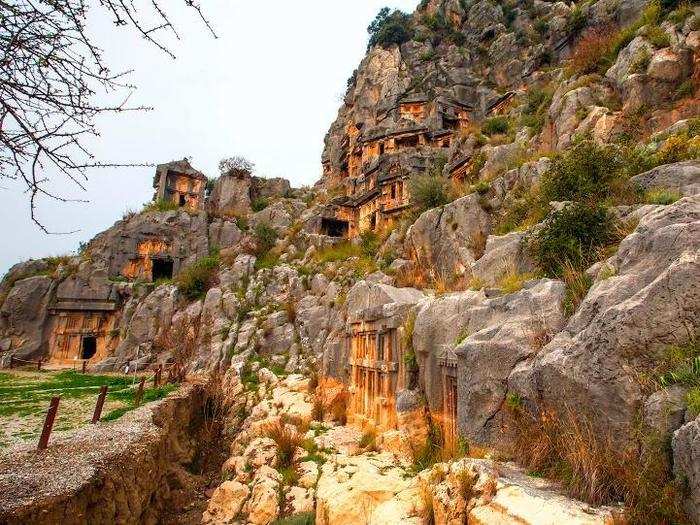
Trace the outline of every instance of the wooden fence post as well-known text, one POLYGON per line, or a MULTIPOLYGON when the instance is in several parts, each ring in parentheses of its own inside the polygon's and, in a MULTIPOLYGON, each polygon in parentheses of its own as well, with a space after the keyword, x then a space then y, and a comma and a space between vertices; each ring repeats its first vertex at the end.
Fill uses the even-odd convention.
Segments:
POLYGON ((47 413, 38 446, 38 450, 43 450, 47 448, 50 436, 58 409, 60 397, 54 396, 51 400, 49 408, 47 413))
POLYGON ((14 364, 15 360, 14 356, 10 356, 10 369, 12 369, 14 368, 14 364))
POLYGON ((108 389, 108 385, 102 385, 97 400, 93 415, 91 422, 92 424, 96 424, 100 419, 107 393, 108 389))
POLYGON ((161 379, 162 369, 162 365, 163 364, 159 365, 155 372, 153 382, 154 388, 156 388, 160 385, 161 379))
POLYGON ((147 377, 143 376, 140 381, 138 389, 134 399, 134 403, 136 407, 140 406, 143 397, 144 389, 146 378, 147 377))
POLYGON ((82 362, 82 374, 85 374, 86 372, 87 362, 88 361, 84 360, 82 362))
POLYGON ((42 365, 42 360, 40 357, 37 363, 37 368, 40 372, 41 371, 42 365))

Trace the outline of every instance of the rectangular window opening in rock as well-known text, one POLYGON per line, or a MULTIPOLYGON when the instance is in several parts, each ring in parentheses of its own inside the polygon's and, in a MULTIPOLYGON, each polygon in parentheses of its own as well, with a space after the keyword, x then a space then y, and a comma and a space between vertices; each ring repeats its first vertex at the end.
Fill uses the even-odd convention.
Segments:
POLYGON ((173 278, 174 264, 172 260, 163 258, 152 258, 152 281, 155 282, 159 280, 164 279, 169 280, 173 278))
POLYGON ((97 352, 97 337, 90 335, 88 336, 83 336, 81 343, 81 354, 80 358, 84 360, 88 360, 93 358, 97 352))
POLYGON ((348 221, 341 220, 329 218, 322 218, 321 223, 321 234, 333 237, 343 238, 348 236, 349 226, 348 221))

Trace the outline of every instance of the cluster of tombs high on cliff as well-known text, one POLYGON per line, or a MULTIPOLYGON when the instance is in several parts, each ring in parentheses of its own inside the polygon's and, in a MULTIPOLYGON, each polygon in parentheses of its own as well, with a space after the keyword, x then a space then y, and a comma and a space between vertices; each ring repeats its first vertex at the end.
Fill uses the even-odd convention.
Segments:
MULTIPOLYGON (((336 147, 327 147, 322 158, 324 180, 328 187, 339 188, 340 195, 331 200, 324 213, 320 232, 329 236, 353 238, 365 231, 377 231, 391 225, 401 213, 409 207, 411 200, 409 180, 412 175, 430 170, 438 158, 451 157, 444 174, 452 180, 464 181, 471 167, 472 159, 471 155, 455 155, 454 142, 469 135, 475 112, 472 106, 454 97, 443 95, 432 98, 423 94, 414 94, 403 97, 396 106, 380 110, 376 118, 377 124, 371 127, 352 121, 346 127, 342 142, 336 147)), ((514 95, 510 92, 490 103, 483 113, 489 115, 498 114, 514 95)))
POLYGON ((397 107, 387 108, 380 118, 378 124, 370 129, 363 129, 363 124, 351 122, 347 127, 343 143, 333 152, 325 151, 323 159, 323 175, 329 186, 339 186, 343 194, 333 199, 322 225, 322 233, 333 236, 355 237, 362 231, 383 229, 410 205, 409 177, 414 173, 425 171, 430 161, 437 153, 450 147, 455 137, 469 126, 471 107, 452 98, 442 97, 432 99, 426 95, 415 94, 402 99, 397 107))

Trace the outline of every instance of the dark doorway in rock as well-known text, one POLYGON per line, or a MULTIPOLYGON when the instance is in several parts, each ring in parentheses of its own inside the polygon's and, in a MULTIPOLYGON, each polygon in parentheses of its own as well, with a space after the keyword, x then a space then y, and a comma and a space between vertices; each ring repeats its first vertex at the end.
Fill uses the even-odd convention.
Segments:
POLYGON ((88 360, 95 356, 97 352, 97 340, 95 336, 82 336, 81 353, 81 359, 88 360))
POLYGON ((347 221, 345 221, 329 218, 322 218, 321 223, 321 233, 333 237, 347 237, 349 226, 347 221))
POLYGON ((152 281, 154 282, 163 279, 172 279, 173 275, 173 261, 168 259, 152 259, 152 281))
POLYGON ((179 206, 182 207, 186 205, 186 199, 185 195, 181 194, 179 194, 179 206))

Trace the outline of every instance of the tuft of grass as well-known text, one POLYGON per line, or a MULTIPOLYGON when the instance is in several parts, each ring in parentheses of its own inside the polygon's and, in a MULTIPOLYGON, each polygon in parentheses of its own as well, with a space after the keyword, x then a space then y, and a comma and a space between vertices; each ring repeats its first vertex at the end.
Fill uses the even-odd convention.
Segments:
POLYGON ((657 48, 664 48, 670 46, 670 37, 660 26, 656 25, 650 25, 645 28, 643 36, 653 45, 657 48))
POLYGON ((376 451, 377 449, 376 439, 377 435, 375 429, 371 428, 364 432, 361 438, 359 443, 359 447, 367 451, 376 451))
POLYGON ((660 363, 657 367, 658 378, 657 382, 660 387, 666 387, 675 384, 679 384, 687 386, 696 387, 700 386, 700 337, 696 336, 686 343, 681 345, 672 346, 665 349, 663 357, 660 363))
POLYGON ((669 205, 674 203, 682 197, 680 192, 662 189, 649 189, 644 196, 644 202, 650 204, 665 205, 669 205))
POLYGON ((195 300, 202 299, 206 294, 208 290, 214 286, 218 277, 218 272, 220 265, 220 260, 218 255, 213 255, 199 259, 189 266, 180 271, 175 280, 175 283, 180 293, 189 300, 195 300))
POLYGON ((520 273, 511 268, 501 277, 496 286, 501 289, 506 294, 511 294, 522 290, 524 283, 530 280, 537 278, 537 275, 532 273, 520 273))
POLYGON ((253 212, 257 212, 261 211, 269 206, 270 202, 266 197, 257 197, 252 200, 251 204, 251 208, 253 212))
POLYGON ((563 269, 563 277, 566 287, 565 296, 563 305, 565 314, 568 317, 572 316, 589 291, 593 283, 592 279, 583 271, 574 267, 570 262, 565 262, 563 269))
POLYGON ((307 512, 297 513, 292 515, 275 520, 272 525, 315 525, 315 512, 311 511, 307 512))
POLYGON ((528 470, 542 476, 559 480, 572 496, 594 505, 615 504, 620 501, 624 502, 625 523, 688 523, 682 507, 683 489, 681 481, 674 479, 667 459, 670 453, 668 444, 648 429, 638 429, 631 437, 636 443, 625 450, 614 446, 611 435, 600 433, 586 416, 569 409, 562 416, 549 412, 532 415, 521 409, 513 414, 516 429, 512 452, 517 461, 528 470))
POLYGON ((484 122, 481 129, 482 133, 488 136, 501 135, 506 135, 510 130, 510 121, 507 117, 503 116, 497 116, 488 119, 484 122))
POLYGON ((162 212, 175 211, 181 209, 177 202, 163 199, 159 199, 159 200, 148 203, 145 205, 142 211, 145 212, 162 212))
POLYGON ((419 472, 429 468, 443 460, 443 439, 442 432, 439 426, 435 424, 431 424, 425 442, 420 446, 414 448, 413 452, 413 458, 412 471, 419 472))
POLYGON ((274 247, 278 237, 277 231, 268 224, 263 222, 261 222, 255 226, 254 232, 254 236, 256 243, 256 255, 261 256, 266 254, 274 247))
POLYGON ((297 447, 301 447, 304 441, 302 434, 295 428, 291 425, 284 424, 281 420, 268 425, 262 429, 262 435, 275 441, 277 448, 278 469, 282 469, 292 467, 294 455, 297 447))

